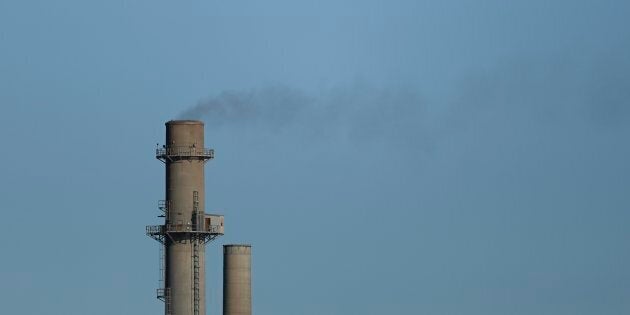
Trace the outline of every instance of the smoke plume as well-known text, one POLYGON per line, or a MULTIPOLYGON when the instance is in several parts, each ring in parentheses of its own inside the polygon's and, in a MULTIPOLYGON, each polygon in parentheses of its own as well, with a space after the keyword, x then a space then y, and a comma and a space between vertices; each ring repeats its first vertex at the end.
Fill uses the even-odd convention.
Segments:
POLYGON ((178 115, 180 119, 200 119, 205 121, 209 128, 218 128, 226 126, 244 126, 253 127, 266 132, 284 132, 297 133, 307 136, 330 137, 346 137, 356 140, 369 138, 392 137, 404 137, 405 129, 419 122, 424 105, 418 93, 410 89, 396 88, 376 88, 366 85, 357 84, 350 86, 338 87, 321 91, 316 94, 285 86, 266 87, 244 91, 225 91, 201 101, 195 106, 178 115))
POLYGON ((497 133, 520 128, 524 133, 543 128, 551 132, 562 126, 576 128, 616 128, 625 126, 630 118, 630 65, 619 51, 614 51, 605 62, 598 60, 569 60, 565 58, 548 58, 510 62, 466 76, 453 86, 448 96, 427 101, 421 95, 431 95, 430 91, 422 91, 420 87, 377 87, 366 84, 355 84, 324 89, 314 93, 286 86, 277 86, 241 91, 225 91, 203 100, 178 115, 182 119, 203 119, 210 128, 244 126, 265 132, 284 132, 306 137, 341 138, 357 141, 379 139, 408 146, 430 149, 445 138, 474 130, 491 129, 497 133))

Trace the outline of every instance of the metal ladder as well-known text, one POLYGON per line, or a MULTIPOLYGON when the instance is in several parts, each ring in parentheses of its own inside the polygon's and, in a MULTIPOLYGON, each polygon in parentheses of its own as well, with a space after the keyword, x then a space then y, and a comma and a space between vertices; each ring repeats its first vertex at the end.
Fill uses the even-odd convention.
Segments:
MULTIPOLYGON (((200 315, 200 277, 199 272, 200 272, 199 249, 199 241, 195 236, 191 240, 193 248, 192 254, 193 266, 193 315, 200 315)), ((193 206, 194 226, 193 228, 196 232, 199 228, 200 223, 198 219, 199 217, 199 197, 197 191, 193 191, 193 206)))
POLYGON ((165 303, 165 315, 172 315, 171 304, 171 295, 170 288, 165 287, 165 267, 166 263, 165 256, 165 245, 161 245, 159 252, 159 264, 160 268, 159 283, 159 287, 157 290, 157 298, 161 300, 165 303))
POLYGON ((165 315, 170 315, 172 314, 171 305, 171 299, 170 288, 165 288, 165 297, 164 301, 165 305, 165 315))
POLYGON ((200 309, 200 274, 199 276, 200 267, 199 256, 198 241, 196 240, 192 240, 193 244, 193 309, 194 315, 199 315, 200 309))
MULTIPOLYGON (((165 254, 165 246, 167 245, 161 245, 159 249, 159 283, 158 287, 162 289, 166 287, 165 284, 165 269, 166 265, 165 254)), ((160 295, 158 295, 158 298, 160 298, 160 295)))

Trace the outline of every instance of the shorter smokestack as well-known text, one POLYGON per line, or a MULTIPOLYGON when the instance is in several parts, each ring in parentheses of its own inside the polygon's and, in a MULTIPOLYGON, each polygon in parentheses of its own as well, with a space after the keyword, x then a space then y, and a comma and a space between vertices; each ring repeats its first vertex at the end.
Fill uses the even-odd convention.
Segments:
POLYGON ((252 305, 251 298, 251 245, 237 244, 224 245, 223 286, 223 315, 252 315, 251 307, 252 305))

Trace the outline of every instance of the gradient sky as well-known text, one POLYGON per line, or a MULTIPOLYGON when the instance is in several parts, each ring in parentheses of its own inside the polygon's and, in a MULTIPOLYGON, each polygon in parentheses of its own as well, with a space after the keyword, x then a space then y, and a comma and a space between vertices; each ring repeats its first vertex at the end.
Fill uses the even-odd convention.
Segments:
POLYGON ((229 110, 197 112, 206 123, 206 145, 216 150, 216 159, 206 166, 207 212, 225 213, 227 234, 208 247, 208 314, 221 314, 221 243, 253 243, 253 302, 256 315, 368 315, 373 314, 490 315, 625 315, 630 313, 630 60, 630 1, 552 1, 270 0, 264 1, 164 0, 0 0, 0 131, 3 140, 0 173, 1 214, 0 299, 3 314, 54 314, 63 315, 162 314, 162 303, 154 298, 158 280, 158 243, 144 235, 144 226, 158 223, 157 201, 164 198, 164 166, 154 158, 155 143, 164 141, 164 121, 190 114, 189 108, 218 103, 229 110), (248 112, 229 111, 235 102, 248 112))

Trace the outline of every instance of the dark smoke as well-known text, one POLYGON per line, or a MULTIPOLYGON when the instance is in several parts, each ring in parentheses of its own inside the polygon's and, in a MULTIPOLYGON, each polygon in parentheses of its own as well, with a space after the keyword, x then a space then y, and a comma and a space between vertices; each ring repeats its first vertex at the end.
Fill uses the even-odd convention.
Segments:
POLYGON ((265 132, 284 132, 306 137, 337 138, 359 141, 378 139, 418 148, 429 149, 446 138, 475 129, 484 129, 499 133, 520 128, 522 133, 535 132, 544 127, 549 133, 561 126, 573 128, 617 128, 626 126, 630 118, 630 63, 624 59, 626 50, 612 52, 605 61, 598 58, 573 59, 567 58, 547 58, 511 61, 467 76, 454 85, 449 96, 427 102, 421 96, 420 88, 380 88, 364 84, 341 86, 312 93, 285 86, 268 87, 244 91, 226 91, 201 101, 178 116, 182 119, 201 119, 207 122, 207 128, 246 126, 265 132))
POLYGON ((402 134, 409 126, 418 124, 424 105, 416 91, 400 88, 394 89, 376 88, 366 85, 356 84, 351 86, 333 88, 312 94, 294 88, 283 86, 268 87, 245 91, 225 91, 215 96, 201 101, 195 106, 178 115, 180 119, 200 119, 205 121, 208 128, 218 128, 226 126, 245 125, 267 132, 295 132, 307 136, 330 137, 346 137, 356 140, 368 138, 397 137, 406 137, 402 134))
POLYGON ((202 119, 210 123, 210 127, 217 127, 227 124, 260 124, 274 128, 291 123, 301 111, 311 103, 304 93, 288 87, 268 87, 263 89, 246 91, 225 91, 214 97, 201 101, 195 106, 178 115, 180 119, 202 119))

